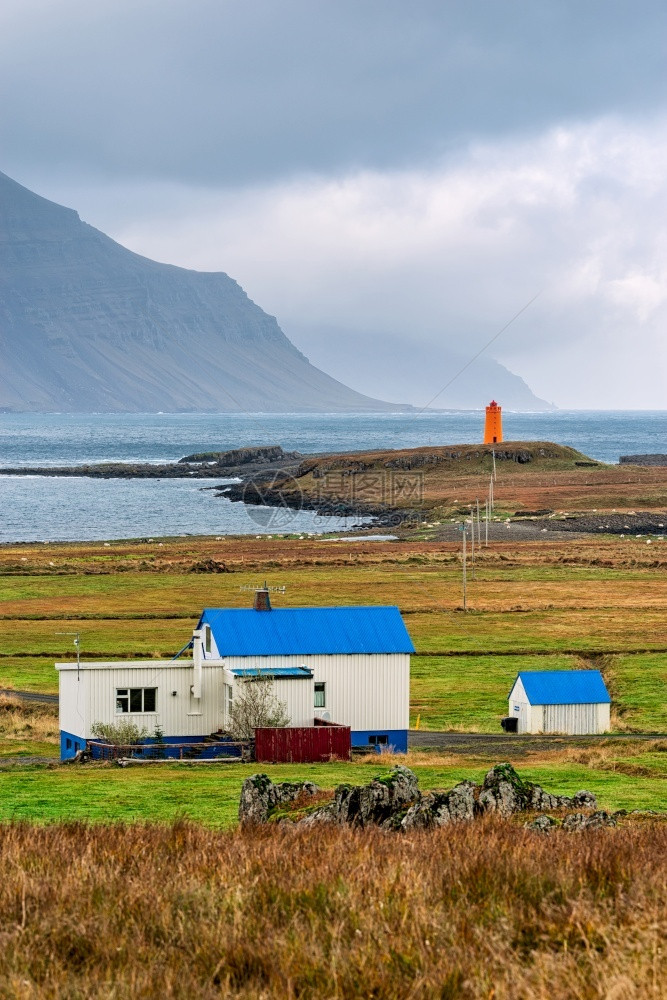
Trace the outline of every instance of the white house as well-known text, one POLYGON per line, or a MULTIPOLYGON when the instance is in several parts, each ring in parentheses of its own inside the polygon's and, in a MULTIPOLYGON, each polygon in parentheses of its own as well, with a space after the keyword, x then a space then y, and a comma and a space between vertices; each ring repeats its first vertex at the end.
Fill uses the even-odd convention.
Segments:
POLYGON ((561 733, 581 735, 602 733, 610 730, 610 706, 611 700, 600 672, 596 670, 568 670, 562 671, 523 671, 518 674, 509 695, 509 716, 518 719, 518 733, 561 733))
POLYGON ((193 743, 228 727, 230 709, 239 686, 260 674, 274 677, 276 697, 286 704, 291 726, 312 726, 315 716, 351 727, 351 745, 391 745, 398 751, 408 750, 410 654, 415 651, 397 607, 372 606, 271 609, 268 590, 259 590, 252 608, 206 608, 191 639, 192 659, 55 664, 59 674, 61 759, 72 758, 92 737, 94 724, 131 720, 150 734, 159 726, 167 743, 193 743))

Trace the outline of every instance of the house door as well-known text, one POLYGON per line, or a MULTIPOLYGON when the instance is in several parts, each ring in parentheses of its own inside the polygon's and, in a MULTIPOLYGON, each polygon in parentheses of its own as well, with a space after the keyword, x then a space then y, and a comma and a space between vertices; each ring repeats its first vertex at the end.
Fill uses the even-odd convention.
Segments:
POLYGON ((223 709, 222 713, 223 719, 223 727, 225 730, 229 730, 231 725, 232 719, 233 695, 233 687, 229 684, 223 684, 223 688, 222 692, 223 696, 223 709))

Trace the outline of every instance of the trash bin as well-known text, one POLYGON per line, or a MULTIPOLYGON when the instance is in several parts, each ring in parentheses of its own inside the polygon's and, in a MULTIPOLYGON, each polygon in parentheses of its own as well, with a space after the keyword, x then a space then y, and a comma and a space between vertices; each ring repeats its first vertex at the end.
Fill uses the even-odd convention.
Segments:
POLYGON ((501 719, 501 728, 505 731, 509 733, 518 733, 518 718, 514 716, 506 717, 501 719))

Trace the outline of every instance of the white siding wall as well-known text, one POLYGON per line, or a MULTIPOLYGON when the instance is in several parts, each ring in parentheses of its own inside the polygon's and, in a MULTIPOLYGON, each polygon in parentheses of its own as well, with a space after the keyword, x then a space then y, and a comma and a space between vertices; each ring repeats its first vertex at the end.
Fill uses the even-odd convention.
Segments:
POLYGON ((88 722, 88 673, 84 670, 80 670, 77 680, 76 664, 73 669, 59 670, 59 715, 60 719, 59 728, 64 731, 85 738, 88 722))
POLYGON ((611 726, 610 715, 611 707, 610 703, 601 703, 597 705, 598 717, 598 732, 607 732, 611 731, 611 726))
POLYGON ((274 692, 277 698, 286 704, 291 726, 312 726, 314 717, 313 703, 314 699, 313 682, 311 678, 298 679, 278 678, 275 682, 274 692))
MULTIPOLYGON (((83 663, 78 682, 76 664, 60 664, 60 729, 91 739, 91 726, 98 721, 108 723, 127 718, 152 733, 158 724, 166 736, 204 736, 225 726, 224 685, 231 669, 305 666, 313 671, 313 679, 276 679, 276 694, 287 706, 292 726, 311 725, 315 715, 313 681, 324 681, 326 685, 326 705, 318 713, 327 712, 331 720, 349 726, 354 730, 403 730, 409 727, 409 654, 351 655, 341 654, 303 657, 228 657, 217 662, 207 658, 203 665, 201 700, 192 697, 191 688, 194 678, 192 660, 83 663), (157 687, 157 712, 148 714, 116 714, 116 688, 157 687)), ((238 691, 238 678, 233 684, 238 691)))
MULTIPOLYGON (((328 712, 331 721, 350 726, 354 730, 390 729, 403 730, 409 728, 409 654, 338 654, 310 656, 227 657, 224 664, 230 669, 249 667, 260 669, 291 666, 305 666, 313 671, 313 681, 323 681, 326 685, 326 706, 318 713, 328 712)), ((314 702, 310 701, 309 716, 311 725, 314 715, 314 702)), ((284 680, 285 684, 299 685, 304 682, 284 680)))
POLYGON ((508 715, 514 717, 518 717, 518 733, 524 733, 536 731, 531 728, 533 723, 531 709, 527 696, 520 678, 518 678, 510 694, 508 710, 508 715))
POLYGON ((525 732, 532 733, 539 733, 543 731, 543 706, 539 705, 528 705, 528 726, 525 732))
POLYGON ((560 732, 575 735, 582 735, 600 733, 610 729, 609 704, 592 703, 590 704, 571 704, 536 706, 542 708, 541 728, 543 732, 560 732))
POLYGON ((96 722, 112 723, 124 719, 146 728, 150 735, 158 724, 166 736, 205 736, 221 727, 223 719, 222 689, 222 665, 204 665, 202 699, 193 699, 190 689, 193 683, 193 661, 156 661, 118 662, 83 664, 78 683, 76 664, 60 664, 60 729, 88 738, 92 737, 91 727, 96 722), (130 713, 126 714, 116 713, 116 688, 157 687, 156 712, 147 714, 130 713))

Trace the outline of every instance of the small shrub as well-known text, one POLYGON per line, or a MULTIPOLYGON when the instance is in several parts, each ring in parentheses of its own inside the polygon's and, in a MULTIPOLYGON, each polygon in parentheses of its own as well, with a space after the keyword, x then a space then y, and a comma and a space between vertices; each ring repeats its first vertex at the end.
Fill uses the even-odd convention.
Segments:
POLYGON ((241 693, 235 696, 230 714, 229 729, 234 739, 241 740, 253 739, 255 728, 271 727, 283 728, 289 725, 290 720, 285 703, 280 701, 275 694, 275 686, 273 677, 259 673, 255 676, 246 678, 242 686, 241 693))
POLYGON ((164 733, 162 729, 159 725, 156 725, 152 737, 153 742, 150 748, 149 755, 151 759, 166 759, 166 749, 167 745, 164 739, 164 733))
POLYGON ((137 744, 143 741, 147 735, 147 729, 129 721, 122 720, 115 723, 109 723, 95 722, 91 728, 92 735, 101 740, 116 746, 125 746, 137 744))

